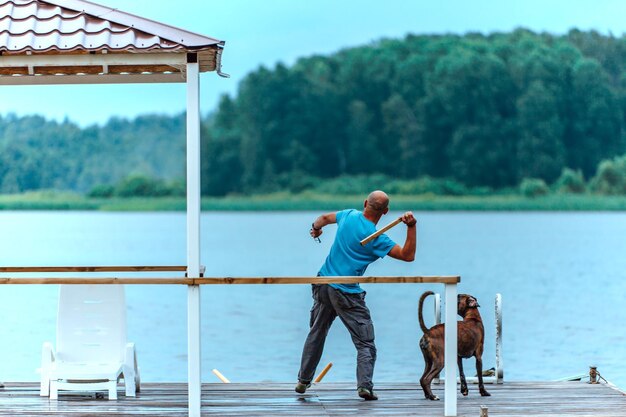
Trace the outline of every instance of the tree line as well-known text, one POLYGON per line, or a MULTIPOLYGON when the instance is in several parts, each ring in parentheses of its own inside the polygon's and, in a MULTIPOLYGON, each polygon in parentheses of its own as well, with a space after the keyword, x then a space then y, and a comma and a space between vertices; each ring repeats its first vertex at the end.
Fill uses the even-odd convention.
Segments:
MULTIPOLYGON (((134 177, 147 177, 156 182, 178 183, 184 180, 185 162, 185 118, 183 114, 175 116, 145 115, 132 119, 111 118, 106 124, 82 128, 67 120, 60 122, 48 120, 40 116, 24 116, 8 115, 0 118, 0 193, 19 193, 37 190, 60 190, 87 193, 93 189, 108 185, 127 184, 132 189, 134 177)), ((180 187, 173 184, 174 189, 180 187)))
POLYGON ((205 193, 217 195, 302 187, 321 178, 378 173, 401 179, 413 179, 422 177, 449 178, 469 186, 498 188, 515 186, 525 178, 539 178, 552 184, 565 168, 580 170, 586 178, 592 176, 601 160, 625 153, 626 77, 626 39, 575 30, 560 36, 520 29, 510 33, 451 35, 410 35, 402 39, 384 39, 365 46, 342 50, 329 56, 305 57, 290 67, 280 64, 271 69, 262 67, 246 76, 234 97, 225 96, 204 131, 206 168, 205 193))
MULTIPOLYGON (((458 190, 490 190, 517 187, 526 179, 536 179, 555 185, 567 170, 581 175, 583 183, 595 176, 602 162, 626 153, 626 38, 574 30, 561 36, 519 29, 509 33, 450 35, 409 35, 402 39, 383 39, 367 45, 342 50, 330 55, 303 57, 290 66, 279 63, 272 68, 261 67, 244 77, 235 95, 223 95, 217 109, 202 120, 202 191, 204 195, 249 194, 282 190, 333 189, 333 184, 352 183, 357 179, 387 178, 406 191, 426 183, 458 190)), ((131 120, 114 118, 102 126, 79 127, 69 121, 53 122, 38 116, 0 116, 0 193, 11 193, 42 189, 59 189, 99 195, 127 194, 133 189, 160 195, 180 193, 184 182, 185 120, 183 114, 174 116, 145 115, 131 120)))

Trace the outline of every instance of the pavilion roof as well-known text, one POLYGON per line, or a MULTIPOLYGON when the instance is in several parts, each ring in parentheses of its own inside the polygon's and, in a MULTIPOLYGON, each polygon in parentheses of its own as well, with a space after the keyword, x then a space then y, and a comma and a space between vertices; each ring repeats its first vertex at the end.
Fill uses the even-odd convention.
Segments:
POLYGON ((182 65, 177 61, 169 62, 164 54, 185 55, 189 53, 197 54, 201 72, 219 69, 219 56, 224 45, 223 41, 147 19, 112 8, 83 0, 0 0, 0 75, 7 76, 24 75, 131 74, 142 73, 157 74, 183 72, 182 65), (49 56, 54 55, 70 55, 59 62, 43 59, 27 61, 18 57, 49 56), (137 54, 153 54, 154 60, 138 59, 137 54), (110 55, 100 63, 93 55, 104 55, 110 55), (110 57, 117 53, 116 60, 110 57), (81 55, 92 55, 89 59, 81 55))

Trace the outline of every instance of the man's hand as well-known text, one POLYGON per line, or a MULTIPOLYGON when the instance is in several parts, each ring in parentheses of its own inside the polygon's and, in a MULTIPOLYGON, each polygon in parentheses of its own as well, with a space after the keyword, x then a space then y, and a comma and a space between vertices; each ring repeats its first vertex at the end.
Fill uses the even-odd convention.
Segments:
POLYGON ((399 218, 407 225, 406 234, 406 239, 403 246, 396 244, 388 253, 391 257, 408 262, 412 262, 415 258, 415 254, 417 243, 417 230, 416 225, 417 221, 414 217, 412 211, 407 211, 399 218))
POLYGON ((310 234, 318 243, 322 243, 319 237, 323 233, 322 228, 327 225, 336 223, 336 213, 332 212, 330 213, 324 214, 315 219, 311 225, 310 234))
POLYGON ((320 227, 316 227, 315 222, 315 220, 312 224, 310 231, 310 235, 314 238, 313 239, 319 243, 321 243, 321 239, 318 237, 323 233, 321 225, 320 227))
POLYGON ((401 217, 402 221, 409 227, 412 227, 416 225, 417 221, 414 217, 413 213, 410 211, 404 213, 401 217))
POLYGON ((315 229, 314 230, 313 225, 310 230, 310 235, 315 239, 319 238, 323 232, 324 231, 320 228, 321 229, 315 229))

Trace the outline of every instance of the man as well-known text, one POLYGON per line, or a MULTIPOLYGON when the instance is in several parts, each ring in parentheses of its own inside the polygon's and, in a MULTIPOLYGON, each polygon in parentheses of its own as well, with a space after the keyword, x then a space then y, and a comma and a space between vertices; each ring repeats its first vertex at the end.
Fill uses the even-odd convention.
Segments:
MULTIPOLYGON (((333 321, 338 316, 349 331, 353 342, 357 350, 357 394, 365 400, 378 400, 374 392, 372 380, 376 355, 376 348, 374 342, 374 329, 369 310, 365 302, 365 291, 357 284, 313 284, 312 289, 314 302, 310 320, 310 330, 304 346, 296 391, 301 394, 309 387, 322 354, 326 337, 333 321)), ((400 260, 410 262, 414 260, 416 245, 416 220, 411 212, 404 213, 401 218, 407 226, 406 240, 403 246, 394 243, 385 233, 362 247, 359 242, 376 231, 376 224, 388 211, 389 197, 382 191, 372 191, 364 202, 363 212, 352 209, 321 215, 313 223, 309 234, 314 238, 318 238, 323 232, 323 227, 336 223, 338 227, 334 242, 324 264, 317 275, 322 276, 362 276, 370 263, 387 255, 400 260)))

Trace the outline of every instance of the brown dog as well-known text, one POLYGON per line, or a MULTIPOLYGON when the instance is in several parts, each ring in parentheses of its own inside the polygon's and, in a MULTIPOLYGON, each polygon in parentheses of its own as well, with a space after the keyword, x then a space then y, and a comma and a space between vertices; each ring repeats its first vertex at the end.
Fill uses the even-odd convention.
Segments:
MULTIPOLYGON (((478 309, 479 305, 475 297, 465 294, 458 294, 457 313, 463 317, 463 321, 458 322, 458 362, 461 384, 461 392, 464 396, 468 396, 468 388, 463 370, 462 359, 475 356, 479 386, 480 396, 491 396, 484 387, 482 375, 482 356, 484 345, 484 329, 478 309)), ((424 334, 419 343, 425 362, 425 369, 420 381, 421 386, 427 399, 434 400, 440 399, 432 393, 430 386, 433 378, 439 374, 444 367, 444 324, 438 324, 429 329, 425 326, 422 313, 424 301, 426 297, 433 294, 430 290, 420 296, 418 313, 420 326, 424 334)))

